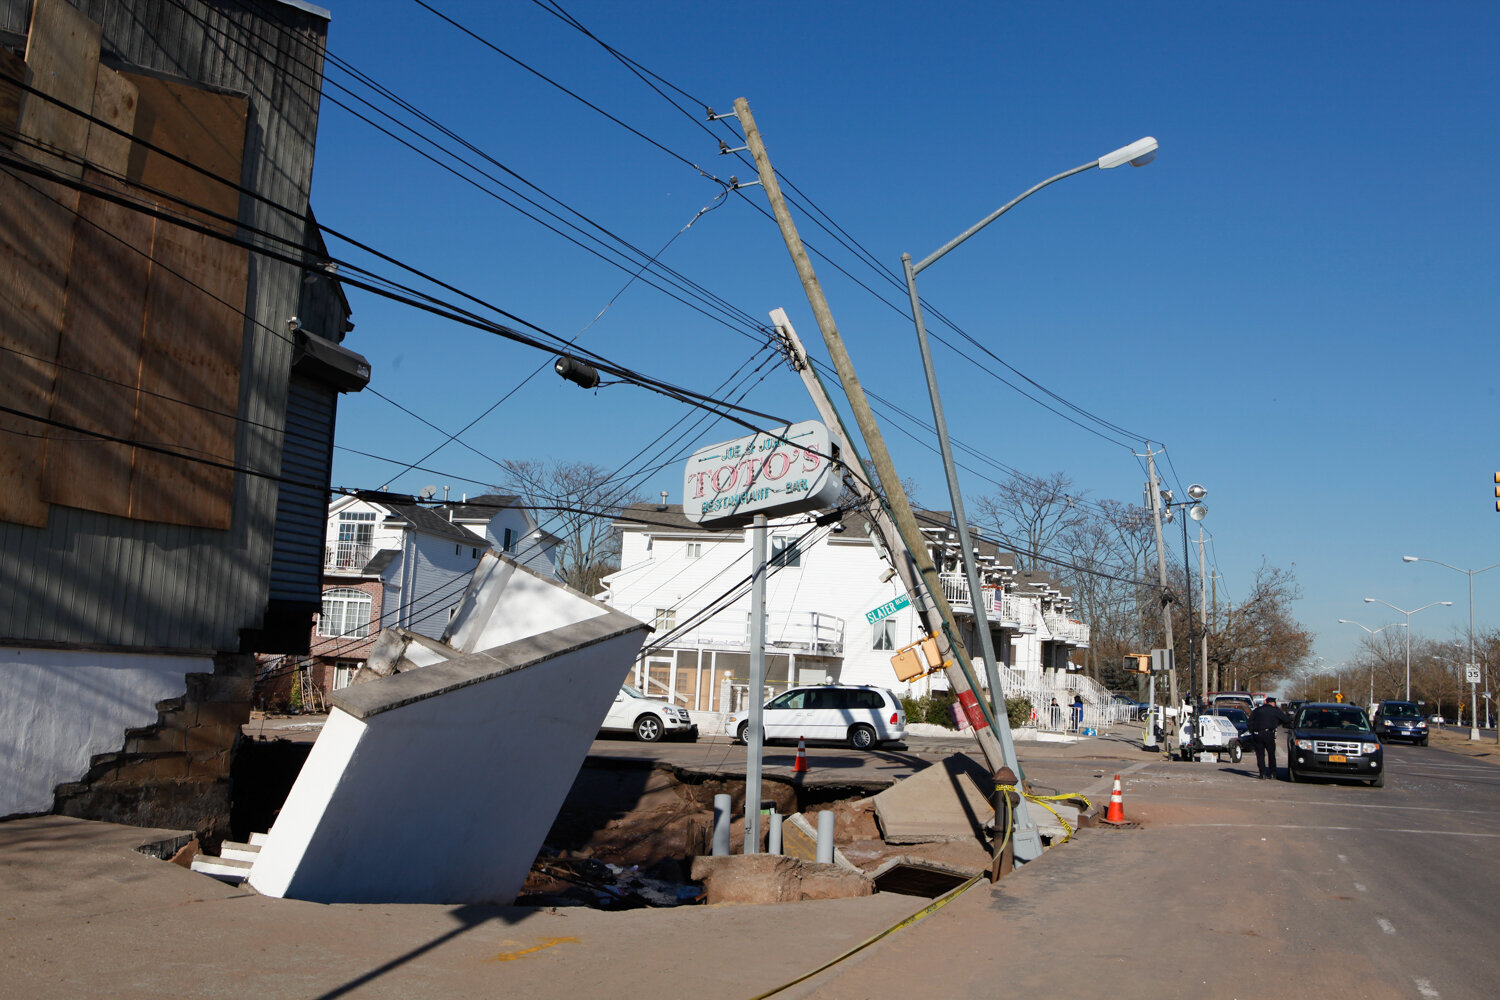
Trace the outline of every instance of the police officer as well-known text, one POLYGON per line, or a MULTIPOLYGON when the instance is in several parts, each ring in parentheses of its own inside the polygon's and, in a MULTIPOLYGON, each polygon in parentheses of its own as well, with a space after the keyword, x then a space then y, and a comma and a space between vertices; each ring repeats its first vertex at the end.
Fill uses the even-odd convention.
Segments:
POLYGON ((1276 729, 1280 726, 1292 727, 1292 719, 1278 707, 1274 697, 1267 697, 1263 703, 1249 714, 1249 729, 1253 739, 1260 779, 1275 778, 1277 774, 1276 743, 1276 729), (1267 757, 1269 757, 1269 768, 1267 768, 1267 757))

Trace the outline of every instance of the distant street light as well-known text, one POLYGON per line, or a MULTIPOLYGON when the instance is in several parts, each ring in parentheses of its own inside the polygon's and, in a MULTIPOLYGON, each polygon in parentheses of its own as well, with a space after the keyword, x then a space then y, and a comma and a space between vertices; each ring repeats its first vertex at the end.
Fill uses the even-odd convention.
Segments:
POLYGON ((1374 598, 1366 597, 1364 603, 1379 603, 1406 616, 1406 683, 1405 700, 1409 701, 1411 697, 1410 686, 1410 618, 1413 614, 1437 605, 1451 606, 1453 602, 1449 601, 1432 602, 1419 608, 1407 611, 1387 602, 1374 598))
MULTIPOLYGON (((1475 665, 1474 628, 1473 577, 1478 574, 1500 566, 1500 562, 1480 569, 1464 569, 1436 560, 1413 556, 1402 556, 1403 562, 1430 562, 1468 575, 1469 593, 1468 664, 1475 665)), ((1470 740, 1479 740, 1480 736, 1477 726, 1477 704, 1472 704, 1470 740)), ((1477 700, 1471 688, 1471 702, 1477 700)), ((1500 734, 1497 734, 1497 742, 1500 742, 1500 734)), ((1486 675, 1485 682, 1488 688, 1488 679, 1486 675)), ((1488 704, 1485 712, 1488 716, 1488 704)))
MULTIPOLYGON (((1372 629, 1356 621, 1345 619, 1338 619, 1339 623, 1355 624, 1372 635, 1379 633, 1390 627, 1397 627, 1410 628, 1406 623, 1391 623, 1376 629, 1372 629)), ((1375 700, 1373 696, 1374 662, 1372 657, 1370 676, 1370 689, 1369 702, 1372 706, 1375 700)))

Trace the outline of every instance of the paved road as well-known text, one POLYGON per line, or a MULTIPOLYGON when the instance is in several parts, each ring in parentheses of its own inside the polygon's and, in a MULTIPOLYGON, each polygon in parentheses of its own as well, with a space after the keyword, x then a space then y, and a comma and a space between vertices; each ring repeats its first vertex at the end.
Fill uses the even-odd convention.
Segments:
POLYGON ((1387 787, 1257 781, 1253 766, 1151 761, 1126 772, 1127 817, 1144 822, 1141 831, 1088 831, 990 890, 972 891, 933 916, 785 995, 833 1000, 877 996, 898 975, 908 996, 989 997, 1005 991, 1092 992, 1116 998, 1204 997, 1473 998, 1500 995, 1500 768, 1434 748, 1390 747, 1387 787))

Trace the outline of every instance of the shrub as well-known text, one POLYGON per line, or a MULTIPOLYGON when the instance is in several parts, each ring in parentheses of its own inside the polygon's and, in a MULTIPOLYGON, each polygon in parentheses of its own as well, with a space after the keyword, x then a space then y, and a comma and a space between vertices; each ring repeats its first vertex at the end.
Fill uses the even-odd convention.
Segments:
POLYGON ((1018 697, 1006 698, 1006 709, 1010 725, 1013 729, 1026 725, 1031 721, 1032 703, 1028 697, 1018 697))
POLYGON ((953 722, 948 709, 956 700, 956 695, 948 691, 943 691, 920 697, 903 696, 901 700, 908 724, 917 723, 924 723, 953 729, 953 722))

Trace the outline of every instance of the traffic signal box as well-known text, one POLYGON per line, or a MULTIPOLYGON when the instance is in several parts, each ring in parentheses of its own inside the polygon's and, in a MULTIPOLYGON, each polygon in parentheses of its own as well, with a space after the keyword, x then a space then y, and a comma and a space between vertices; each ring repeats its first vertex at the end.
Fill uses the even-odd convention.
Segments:
POLYGON ((1124 661, 1124 667, 1129 672, 1147 674, 1151 673, 1151 654, 1126 654, 1124 661))
POLYGON ((1500 472, 1496 472, 1494 477, 1495 479, 1495 484, 1496 506, 1497 512, 1500 512, 1500 472))

